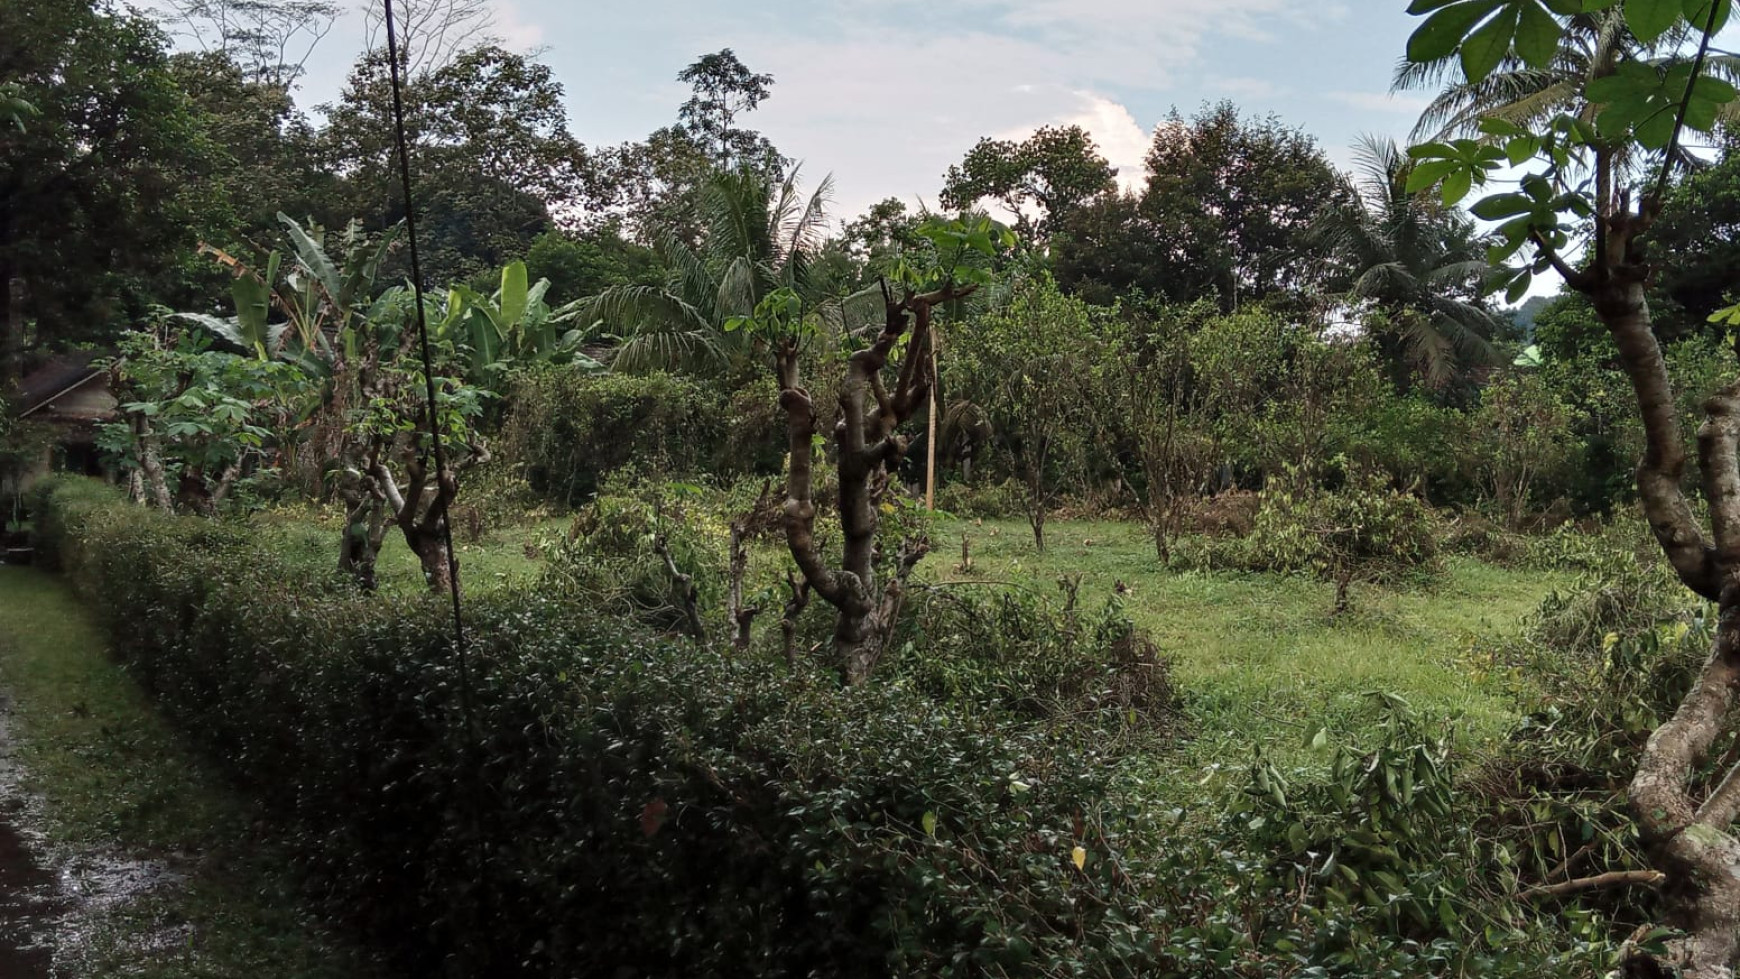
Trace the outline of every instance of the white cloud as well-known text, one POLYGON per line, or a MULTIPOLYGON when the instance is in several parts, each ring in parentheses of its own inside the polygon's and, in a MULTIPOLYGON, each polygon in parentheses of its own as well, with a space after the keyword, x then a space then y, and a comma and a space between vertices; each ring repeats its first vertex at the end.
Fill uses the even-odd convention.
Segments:
POLYGON ((527 51, 541 47, 545 42, 545 32, 541 24, 527 17, 520 7, 518 0, 492 0, 493 22, 490 32, 500 37, 505 47, 515 51, 527 51))
POLYGON ((1076 93, 1086 103, 1081 112, 1060 121, 1066 124, 1079 125, 1092 135, 1102 154, 1118 171, 1117 182, 1126 191, 1139 188, 1145 181, 1145 158, 1151 143, 1151 131, 1142 127, 1127 107, 1111 99, 1090 93, 1076 93))
MULTIPOLYGON (((819 5, 818 21, 801 30, 762 33, 734 44, 746 62, 777 76, 777 95, 755 114, 755 124, 788 154, 831 169, 836 179, 836 214, 848 218, 892 191, 936 193, 944 172, 983 135, 1022 137, 1044 124, 1077 124, 1090 131, 1126 187, 1140 184, 1150 133, 1123 103, 1100 93, 1168 90, 1182 75, 1199 71, 1202 51, 1215 35, 1272 38, 1291 35, 1347 16, 1345 3, 1296 4, 1293 0, 967 0, 948 9, 971 28, 912 31, 890 30, 889 17, 903 14, 915 4, 895 0, 865 8, 837 2, 819 5)), ((1223 79, 1223 91, 1249 97, 1278 95, 1274 86, 1252 79, 1223 79)))

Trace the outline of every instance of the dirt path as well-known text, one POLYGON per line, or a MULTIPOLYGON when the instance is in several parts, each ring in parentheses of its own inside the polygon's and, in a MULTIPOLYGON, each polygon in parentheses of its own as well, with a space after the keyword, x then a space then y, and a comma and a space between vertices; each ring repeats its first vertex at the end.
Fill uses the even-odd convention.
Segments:
POLYGON ((44 846, 40 836, 25 828, 29 799, 23 794, 6 716, 10 706, 0 698, 0 975, 12 979, 50 979, 55 950, 55 931, 69 904, 59 886, 56 875, 44 867, 44 846))
POLYGON ((19 831, 7 822, 0 820, 0 975, 13 979, 49 979, 54 957, 56 924, 67 902, 60 894, 54 876, 40 866, 19 831))

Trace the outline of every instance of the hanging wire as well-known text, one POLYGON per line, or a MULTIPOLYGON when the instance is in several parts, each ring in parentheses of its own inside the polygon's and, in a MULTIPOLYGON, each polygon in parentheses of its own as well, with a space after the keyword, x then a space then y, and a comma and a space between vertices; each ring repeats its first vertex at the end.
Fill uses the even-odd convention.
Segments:
MULTIPOLYGON (((431 452, 435 466, 438 496, 444 492, 443 480, 454 477, 449 471, 439 421, 434 367, 426 320, 423 285, 402 90, 401 69, 395 23, 393 0, 383 0, 390 70, 394 126, 402 189, 417 325, 425 383, 431 452)), ((483 836, 481 799, 483 774, 479 735, 474 720, 472 681, 462 610, 461 588, 450 518, 443 512, 440 524, 448 576, 461 717, 465 729, 464 748, 472 756, 466 766, 473 775, 464 794, 468 805, 479 882, 484 888, 484 902, 488 901, 488 867, 483 836)))
MULTIPOLYGON (((424 305, 424 295, 401 82, 399 56, 392 0, 383 0, 389 59, 395 133, 409 246, 411 274, 427 401, 427 415, 439 497, 444 491, 443 481, 451 477, 437 412, 437 391, 424 305)), ((440 523, 448 574, 455 651, 458 659, 462 708, 469 726, 471 715, 468 651, 463 623, 461 589, 450 519, 443 513, 440 523)))

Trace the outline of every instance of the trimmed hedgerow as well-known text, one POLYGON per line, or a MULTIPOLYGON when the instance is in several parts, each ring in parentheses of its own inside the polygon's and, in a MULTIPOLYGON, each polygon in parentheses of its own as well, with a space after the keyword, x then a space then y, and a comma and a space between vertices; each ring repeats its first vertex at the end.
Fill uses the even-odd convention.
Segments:
POLYGON ((625 976, 977 974, 1041 962, 1075 961, 1091 974, 1118 974, 1154 953, 1141 934, 1111 943, 1089 941, 1115 906, 1142 914, 1115 874, 1080 872, 1070 858, 1085 825, 1105 826, 1106 769, 1076 762, 1046 734, 956 712, 894 685, 846 691, 821 678, 666 642, 594 617, 557 596, 482 597, 470 607, 473 723, 463 721, 460 678, 435 604, 366 598, 257 549, 244 527, 146 512, 81 483, 60 481, 38 497, 57 535, 42 541, 111 624, 116 650, 164 709, 259 797, 336 907, 403 950, 413 965, 467 975, 576 976, 608 961, 625 976))
MULTIPOLYGON (((110 489, 57 479, 37 497, 41 542, 110 624, 116 652, 169 715, 256 797, 329 906, 401 954, 407 974, 468 977, 903 976, 1399 977, 1438 973, 1503 977, 1586 974, 1613 951, 1600 936, 1575 941, 1523 915, 1494 935, 1486 917, 1459 912, 1413 934, 1398 934, 1386 875, 1361 876, 1364 890, 1337 898, 1309 868, 1278 855, 1248 808, 1218 816, 1157 806, 1154 761, 1120 747, 1153 730, 1143 717, 1168 699, 1159 662, 1115 614, 921 600, 899 665, 884 682, 843 689, 826 674, 666 641, 596 613, 561 590, 483 595, 469 609, 471 684, 463 684, 437 600, 359 596, 337 575, 260 547, 245 525, 171 516, 126 505, 110 489), (1110 651, 1103 665, 1061 671, 1049 660, 1081 644, 1110 651), (950 668, 918 659, 947 652, 963 659, 950 668), (985 614, 1027 623, 982 627, 985 614)), ((1421 835, 1449 839, 1471 814, 1443 807, 1420 816, 1421 835)), ((1358 812, 1293 813, 1310 828, 1360 820, 1358 812)))

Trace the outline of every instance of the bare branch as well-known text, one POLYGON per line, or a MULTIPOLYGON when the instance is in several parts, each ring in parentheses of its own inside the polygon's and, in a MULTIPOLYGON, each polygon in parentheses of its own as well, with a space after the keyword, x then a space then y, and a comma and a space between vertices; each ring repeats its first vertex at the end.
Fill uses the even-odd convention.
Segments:
POLYGON ((1657 887, 1666 880, 1666 875, 1658 871, 1648 870, 1618 871, 1523 890, 1516 895, 1517 899, 1528 900, 1569 895, 1591 890, 1623 886, 1640 886, 1657 887))

